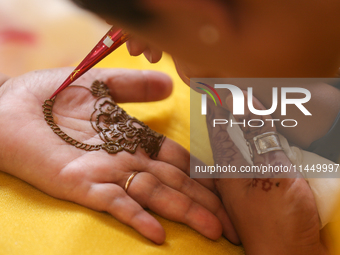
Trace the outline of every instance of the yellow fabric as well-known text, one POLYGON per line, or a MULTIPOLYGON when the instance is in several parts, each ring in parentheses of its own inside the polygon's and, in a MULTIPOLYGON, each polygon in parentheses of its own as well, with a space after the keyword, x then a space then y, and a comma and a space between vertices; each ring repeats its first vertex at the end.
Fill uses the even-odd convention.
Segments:
MULTIPOLYGON (((50 197, 28 184, 16 178, 0 172, 0 254, 9 255, 16 254, 20 255, 35 254, 121 254, 193 254, 197 255, 204 254, 226 254, 235 255, 244 254, 243 249, 232 245, 222 237, 216 242, 207 239, 185 225, 172 222, 155 215, 166 230, 167 238, 165 244, 158 246, 143 237, 132 229, 122 224, 106 213, 97 212, 75 204, 50 197)), ((171 75, 174 82, 174 91, 171 97, 162 102, 137 104, 124 104, 123 107, 132 115, 144 121, 152 128, 166 135, 189 149, 189 88, 180 81, 170 58, 166 56, 159 64, 153 65, 149 64, 143 57, 135 58, 129 56, 124 46, 101 63, 99 67, 119 67, 141 69, 151 69, 163 71, 171 75), (181 108, 175 111, 175 107, 181 108)))

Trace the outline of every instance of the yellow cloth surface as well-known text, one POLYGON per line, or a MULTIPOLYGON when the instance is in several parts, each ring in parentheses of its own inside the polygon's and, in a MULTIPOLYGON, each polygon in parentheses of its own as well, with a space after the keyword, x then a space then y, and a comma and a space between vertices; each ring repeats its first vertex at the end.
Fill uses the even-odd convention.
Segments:
MULTIPOLYGON (((172 222, 155 215, 165 229, 167 235, 166 242, 160 246, 154 244, 129 227, 119 222, 109 214, 94 211, 70 202, 63 201, 50 197, 28 184, 14 177, 0 172, 0 254, 8 255, 17 254, 23 255, 32 254, 126 254, 183 254, 187 255, 214 254, 222 254, 235 255, 244 254, 243 249, 230 244, 226 239, 221 238, 217 241, 209 240, 183 224, 172 222)), ((163 71, 171 75, 174 82, 174 92, 169 98, 161 102, 134 104, 124 104, 123 108, 131 115, 143 120, 152 128, 183 145, 185 148, 189 149, 189 130, 190 126, 189 109, 189 89, 178 77, 171 59, 166 55, 160 63, 153 65, 149 64, 143 57, 129 57, 125 47, 121 48, 99 64, 99 67, 118 67, 140 69, 150 69, 163 71)))

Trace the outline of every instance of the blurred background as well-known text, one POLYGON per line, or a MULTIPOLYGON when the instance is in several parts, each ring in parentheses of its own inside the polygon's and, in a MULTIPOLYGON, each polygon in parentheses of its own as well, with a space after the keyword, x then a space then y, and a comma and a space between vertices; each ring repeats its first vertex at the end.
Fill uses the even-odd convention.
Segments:
POLYGON ((93 47, 107 31, 110 26, 95 16, 74 6, 70 1, 66 0, 0 0, 0 72, 11 76, 15 76, 33 70, 65 66, 69 66, 82 59, 93 47))

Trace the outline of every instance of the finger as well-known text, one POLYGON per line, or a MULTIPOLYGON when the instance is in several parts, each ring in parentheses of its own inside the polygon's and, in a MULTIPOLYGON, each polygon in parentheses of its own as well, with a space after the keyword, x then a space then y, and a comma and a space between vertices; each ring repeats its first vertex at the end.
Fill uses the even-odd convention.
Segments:
MULTIPOLYGON (((194 165, 204 165, 204 163, 200 161, 192 155, 184 148, 179 144, 168 138, 167 137, 164 141, 157 157, 153 157, 153 159, 170 164, 174 166, 184 172, 188 176, 190 176, 190 164, 195 161, 194 165)), ((199 178, 194 180, 210 190, 214 192, 216 191, 212 179, 199 178)))
POLYGON ((146 58, 147 58, 150 63, 156 63, 161 60, 162 56, 162 51, 159 50, 153 47, 148 47, 143 53, 146 58))
POLYGON ((89 73, 85 78, 91 83, 95 80, 103 81, 108 87, 113 98, 117 103, 130 102, 147 102, 161 100, 167 98, 171 94, 172 88, 172 82, 170 77, 164 73, 153 71, 143 71, 123 69, 99 69, 89 73))
POLYGON ((179 144, 168 138, 166 138, 163 143, 157 157, 152 156, 154 160, 165 162, 174 166, 177 168, 181 169, 183 171, 188 175, 190 174, 190 155, 188 151, 179 144))
POLYGON ((118 185, 106 183, 107 184, 92 184, 84 199, 79 202, 81 204, 98 211, 105 211, 109 213, 119 221, 133 228, 144 236, 157 244, 162 244, 165 240, 165 231, 158 221, 143 209, 139 204, 126 194, 126 192, 118 185))
MULTIPOLYGON (((210 178, 194 178, 195 181, 199 182, 199 183, 213 192, 217 195, 218 195, 218 191, 217 191, 214 183, 214 179, 210 178)), ((192 155, 190 155, 190 164, 193 168, 196 166, 206 166, 206 164, 194 156, 192 155)), ((190 170, 193 171, 195 170, 190 170)), ((191 177, 191 172, 190 175, 191 177)))
POLYGON ((131 56, 138 56, 144 52, 147 48, 147 47, 146 43, 143 42, 134 38, 130 38, 126 43, 128 51, 131 56))
POLYGON ((190 171, 190 153, 181 146, 170 139, 166 139, 163 144, 157 158, 158 161, 150 161, 148 169, 150 170, 149 172, 156 176, 162 183, 186 195, 194 201, 200 204, 216 215, 221 222, 223 227, 223 233, 228 240, 235 244, 239 244, 240 241, 234 228, 220 201, 213 192, 216 192, 214 182, 213 184, 213 179, 189 179, 190 171), (162 168, 162 172, 158 170, 162 168))
MULTIPOLYGON (((215 194, 216 190, 213 179, 189 179, 190 171, 190 153, 181 146, 170 139, 166 139, 163 144, 157 159, 158 161, 151 161, 148 169, 151 169, 150 173, 154 174, 162 183, 186 195, 194 201, 200 204, 216 215, 221 222, 223 227, 223 234, 228 240, 235 244, 239 244, 240 241, 236 232, 222 204, 215 194), (162 172, 158 170, 162 168, 162 172), (169 164, 164 164, 166 162, 169 164)), ((204 164, 203 162, 197 163, 194 164, 200 165, 204 164)))
POLYGON ((131 38, 127 43, 127 48, 131 56, 138 56, 143 53, 150 63, 157 63, 162 57, 162 51, 153 46, 150 46, 143 42, 134 38, 131 38))
MULTIPOLYGON (((195 202, 201 205, 207 209, 215 215, 219 219, 222 224, 223 228, 223 232, 227 239, 236 244, 239 243, 239 240, 235 230, 220 200, 214 193, 203 186, 195 180, 194 180, 189 177, 183 172, 177 168, 169 164, 163 162, 155 161, 150 161, 148 168, 150 173, 166 186, 181 193, 185 195, 195 202), (163 171, 159 171, 160 168, 163 171)), ((210 179, 210 180, 212 184, 212 179, 210 179)))
MULTIPOLYGON (((153 71, 145 71, 126 69, 113 69, 95 68, 86 73, 72 84, 84 86, 89 88, 96 79, 103 82, 110 88, 110 93, 116 102, 120 103, 127 102, 147 102, 161 100, 166 98, 171 94, 172 88, 172 81, 170 77, 164 73, 153 71)), ((15 85, 22 84, 21 88, 25 87, 28 88, 28 92, 33 94, 42 102, 50 96, 70 74, 75 68, 58 68, 31 72, 17 78, 15 85), (35 78, 32 79, 33 74, 35 78)))
POLYGON ((137 202, 142 206, 150 209, 161 216, 171 220, 183 223, 189 226, 203 235, 214 240, 218 239, 222 233, 222 229, 220 221, 209 211, 185 195, 162 184, 156 177, 149 173, 141 172, 135 176, 127 191, 128 194, 137 202))
POLYGON ((192 179, 179 169, 169 164, 163 162, 157 161, 149 161, 147 168, 147 171, 153 175, 158 179, 165 185, 184 194, 197 203, 199 203, 210 211, 215 214, 223 208, 217 196, 211 191, 207 189, 196 181, 192 179))

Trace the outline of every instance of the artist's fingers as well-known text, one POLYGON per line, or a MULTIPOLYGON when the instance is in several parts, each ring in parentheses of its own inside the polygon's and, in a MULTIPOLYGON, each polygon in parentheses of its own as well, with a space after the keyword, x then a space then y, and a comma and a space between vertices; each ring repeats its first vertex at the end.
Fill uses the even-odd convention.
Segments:
POLYGON ((164 73, 153 71, 121 69, 96 69, 89 73, 87 77, 87 83, 92 82, 96 79, 104 82, 109 87, 111 95, 116 102, 145 102, 161 100, 169 96, 172 90, 172 82, 170 77, 164 73))
POLYGON ((143 53, 146 58, 147 58, 150 63, 156 63, 161 60, 162 56, 162 51, 159 50, 153 47, 148 47, 143 53))
POLYGON ((138 56, 143 53, 146 49, 147 48, 147 44, 141 41, 134 38, 130 38, 126 43, 127 49, 128 51, 131 56, 138 56))
POLYGON ((217 217, 208 210, 185 195, 165 185, 153 175, 145 172, 141 172, 136 175, 128 188, 127 193, 136 201, 145 208, 148 208, 155 212, 161 216, 171 220, 183 223, 189 226, 208 238, 215 240, 221 236, 222 232, 221 224, 217 217))
POLYGON ((141 41, 134 38, 131 38, 127 43, 127 48, 131 56, 138 56, 143 53, 150 63, 156 63, 161 59, 162 55, 162 51, 141 41))
POLYGON ((105 184, 92 184, 89 190, 82 200, 76 202, 95 210, 108 212, 121 222, 132 227, 141 234, 157 244, 162 244, 165 240, 165 233, 163 228, 157 220, 148 213, 135 201, 131 197, 127 195, 123 188, 114 184, 107 183, 105 184))
MULTIPOLYGON (((163 162, 157 161, 150 161, 148 165, 148 172, 152 174, 165 185, 185 195, 211 212, 219 219, 222 224, 223 228, 223 232, 226 237, 232 242, 237 244, 239 241, 238 237, 222 204, 220 200, 214 193, 203 186, 195 180, 192 179, 183 172, 177 168, 169 164, 163 162), (159 171, 160 168, 163 171, 159 171)), ((212 179, 209 180, 212 182, 212 179)))

